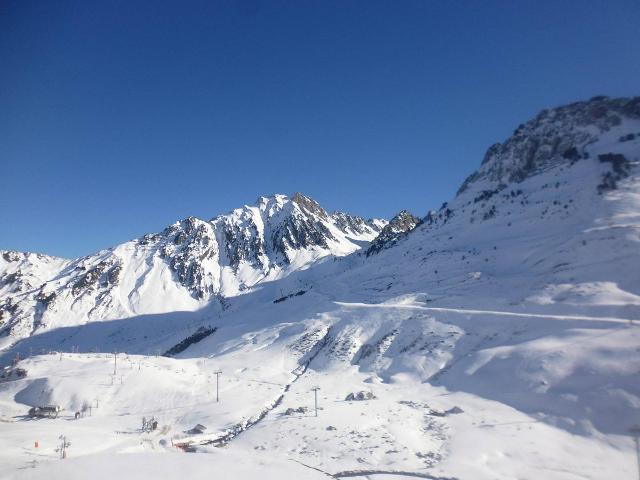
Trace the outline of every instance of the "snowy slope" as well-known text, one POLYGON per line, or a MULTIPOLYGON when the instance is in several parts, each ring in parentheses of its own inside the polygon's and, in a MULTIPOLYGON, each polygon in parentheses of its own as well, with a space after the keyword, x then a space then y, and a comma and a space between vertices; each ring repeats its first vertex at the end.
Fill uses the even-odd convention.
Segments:
MULTIPOLYGON (((258 265, 266 257, 279 259, 282 274, 224 299, 224 310, 211 301, 194 310, 179 306, 170 311, 43 330, 0 353, 1 364, 9 364, 18 354, 28 375, 20 379, 14 367, 0 385, 1 439, 0 460, 14 478, 38 478, 51 470, 54 478, 64 478, 94 461, 132 479, 152 473, 148 452, 161 453, 170 479, 241 460, 248 470, 232 475, 236 478, 262 478, 261 466, 286 478, 302 478, 303 474, 350 478, 392 479, 407 476, 441 479, 636 479, 635 447, 628 431, 640 417, 640 99, 597 98, 546 111, 518 128, 511 138, 490 148, 479 170, 468 178, 455 198, 418 221, 398 222, 410 228, 386 228, 390 238, 372 251, 354 249, 351 254, 287 271, 297 260, 269 242, 272 226, 235 234, 245 239, 219 258, 227 266, 237 257, 258 265), (64 419, 30 421, 23 417, 29 405, 56 402, 65 408, 64 419), (49 470, 61 432, 73 439, 69 463, 49 470), (216 329, 171 358, 156 355, 197 336, 200 326, 216 329), (99 398, 100 407, 89 417, 69 422, 73 412, 99 398), (158 416, 160 429, 152 433, 140 432, 141 417, 158 416), (210 455, 183 455, 197 460, 170 460, 183 449, 210 455), (215 401, 215 375, 221 369, 220 402, 215 401), (131 473, 120 473, 129 460, 140 463, 131 473), (318 387, 319 412, 315 417, 313 387, 318 387), (113 351, 119 351, 117 374, 113 375, 113 351), (191 430, 197 422, 208 427, 200 434, 191 430), (42 442, 39 450, 32 446, 36 436, 42 442), (180 472, 169 472, 170 465, 180 465, 180 472), (359 393, 363 400, 346 400, 359 393)), ((335 238, 353 238, 359 228, 335 214, 326 226, 335 238)), ((303 257, 318 247, 317 228, 305 229, 306 235, 284 235, 282 227, 274 227, 288 243, 304 238, 303 257)), ((259 213, 244 210, 206 224, 244 225, 259 213)), ((281 213, 277 197, 252 207, 275 218, 281 213)), ((324 218, 312 203, 301 200, 305 215, 324 218)), ((140 298, 158 298, 151 292, 140 291, 140 298)))
POLYGON ((252 288, 261 282, 276 280, 329 256, 342 256, 355 252, 374 238, 387 222, 380 220, 367 220, 341 212, 329 214, 313 199, 297 193, 291 198, 281 195, 262 197, 252 206, 246 206, 207 221, 191 217, 175 223, 158 234, 150 234, 107 250, 71 261, 64 261, 41 255, 4 252, 0 265, 0 328, 4 337, 0 346, 6 345, 35 331, 85 323, 97 320, 127 318, 137 315, 177 311, 194 311, 215 300, 219 309, 224 308, 224 298, 237 295, 252 288))
MULTIPOLYGON (((15 326, 18 328, 17 337, 27 336, 41 324, 43 315, 48 305, 55 299, 45 287, 47 281, 69 265, 71 261, 42 254, 16 252, 12 251, 0 251, 0 329, 7 331, 7 327, 11 328, 15 326), (23 318, 29 318, 28 325, 23 322, 23 318)), ((0 347, 6 346, 8 341, 0 342, 0 347)))

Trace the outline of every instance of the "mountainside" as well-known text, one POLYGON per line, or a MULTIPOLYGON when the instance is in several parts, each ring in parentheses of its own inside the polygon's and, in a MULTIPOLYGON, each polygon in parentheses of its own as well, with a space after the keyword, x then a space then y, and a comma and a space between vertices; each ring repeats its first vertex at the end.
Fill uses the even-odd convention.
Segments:
MULTIPOLYGON (((397 239, 395 247, 370 257, 372 262, 385 263, 389 277, 394 271, 398 291, 452 284, 460 292, 472 284, 477 285, 476 301, 485 296, 490 302, 503 301, 488 294, 487 284, 503 290, 504 299, 523 294, 510 281, 517 274, 522 285, 532 289, 546 289, 543 297, 556 287, 558 298, 570 298, 568 284, 595 281, 639 294, 637 269, 640 210, 640 97, 621 99, 596 98, 544 111, 532 120, 520 126, 508 140, 489 148, 480 168, 466 179, 455 198, 429 213, 415 229, 397 239)), ((537 309, 554 302, 537 297, 537 309)), ((637 311, 626 302, 620 301, 620 308, 637 311)), ((596 293, 573 293, 587 297, 596 293)))
POLYGON ((386 224, 384 220, 367 220, 341 212, 330 214, 311 198, 297 192, 292 198, 282 195, 260 198, 255 205, 243 207, 207 221, 192 217, 179 221, 157 234, 150 234, 89 256, 73 260, 64 260, 42 255, 3 251, 0 260, 0 335, 4 336, 4 344, 29 335, 40 329, 82 324, 90 321, 130 317, 134 315, 198 309, 215 299, 221 309, 226 297, 234 296, 263 282, 278 279, 330 255, 341 256, 354 252, 373 239, 386 224))
MULTIPOLYGON (((640 422, 640 100, 599 97, 547 110, 521 126, 504 142, 490 147, 478 171, 469 176, 453 199, 420 219, 403 211, 386 225, 341 214, 328 214, 309 198, 276 196, 206 222, 190 218, 159 233, 74 262, 7 252, 3 253, 3 278, 23 268, 20 278, 3 283, 3 298, 14 298, 6 311, 33 311, 36 294, 46 299, 54 286, 66 300, 47 300, 48 309, 60 308, 57 318, 70 315, 88 296, 95 321, 39 330, 0 353, 0 364, 31 355, 8 370, 0 389, 0 409, 17 419, 29 405, 56 403, 73 412, 99 398, 101 407, 92 417, 74 422, 8 422, 0 460, 16 471, 26 465, 35 427, 42 442, 55 443, 62 423, 78 443, 74 455, 90 454, 114 473, 124 466, 122 451, 145 463, 151 451, 197 451, 211 454, 211 465, 236 459, 260 472, 265 463, 293 461, 284 476, 297 477, 300 465, 310 475, 338 478, 395 478, 399 475, 443 480, 541 478, 557 480, 635 478, 635 447, 628 430, 640 422), (138 431, 141 416, 157 415, 161 426, 157 432, 138 431), (121 313, 108 302, 131 305, 157 315, 121 313), (147 275, 168 276, 172 290, 147 275), (112 375, 115 351, 129 353, 118 357, 118 376, 112 375), (334 261, 314 261, 333 253, 334 261), (219 376, 220 402, 215 399, 219 376)), ((48 472, 40 466, 14 478, 42 478, 48 472)), ((54 455, 43 448, 38 455, 54 455)))

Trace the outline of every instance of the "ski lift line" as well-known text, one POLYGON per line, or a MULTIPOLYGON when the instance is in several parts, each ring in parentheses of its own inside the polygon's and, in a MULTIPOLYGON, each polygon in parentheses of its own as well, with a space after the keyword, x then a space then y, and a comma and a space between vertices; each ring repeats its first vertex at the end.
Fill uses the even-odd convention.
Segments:
POLYGON ((238 380, 242 380, 250 382, 260 383, 265 384, 272 385, 280 387, 284 387, 287 385, 273 382, 257 380, 253 379, 242 379, 238 377, 230 377, 238 380))
POLYGON ((289 460, 297 463, 305 467, 319 472, 331 478, 338 478, 333 475, 319 468, 308 465, 297 460, 292 458, 289 458, 289 460))
POLYGON ((639 325, 636 320, 613 317, 597 317, 573 315, 560 315, 529 313, 468 309, 459 309, 440 307, 427 307, 419 305, 377 304, 355 303, 337 302, 333 302, 341 307, 354 308, 379 308, 417 310, 451 313, 478 315, 510 316, 524 318, 540 318, 553 320, 572 321, 579 321, 600 322, 639 325))
POLYGON ((199 444, 202 445, 209 445, 222 446, 226 445, 240 434, 256 425, 260 422, 276 408, 281 404, 285 396, 289 391, 292 385, 304 375, 315 358, 322 350, 331 329, 329 329, 324 337, 319 341, 320 347, 304 364, 299 367, 303 368, 297 373, 298 368, 291 372, 293 376, 289 383, 284 386, 279 396, 265 408, 261 410, 257 416, 250 417, 239 424, 234 425, 236 426, 223 435, 214 439, 199 444))

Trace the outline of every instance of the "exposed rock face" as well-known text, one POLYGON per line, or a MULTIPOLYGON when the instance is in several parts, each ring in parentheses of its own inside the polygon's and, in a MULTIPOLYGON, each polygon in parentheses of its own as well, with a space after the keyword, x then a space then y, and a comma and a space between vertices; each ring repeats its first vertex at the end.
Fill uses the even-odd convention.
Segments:
POLYGON ((289 251, 317 247, 329 249, 329 241, 338 241, 328 224, 328 216, 325 211, 312 201, 302 203, 300 198, 307 198, 297 194, 298 198, 297 205, 302 205, 299 212, 295 211, 280 224, 275 226, 271 238, 273 250, 283 256, 287 263, 291 263, 292 258, 289 251))
POLYGON ((266 267, 263 260, 266 255, 265 245, 255 225, 249 225, 243 230, 241 226, 225 221, 223 221, 223 231, 225 251, 230 264, 234 268, 238 268, 242 262, 249 262, 256 266, 266 267))
MULTIPOLYGON (((480 169, 469 176, 459 189, 458 195, 468 189, 470 184, 484 181, 500 185, 520 182, 527 178, 548 168, 563 163, 569 164, 584 159, 588 156, 585 148, 616 127, 620 126, 625 119, 640 120, 640 97, 611 99, 602 95, 593 99, 542 111, 533 119, 519 126, 505 143, 496 143, 487 150, 480 169)), ((632 140, 636 137, 629 134, 619 137, 622 141, 632 140)))
POLYGON ((378 252, 383 249, 388 248, 396 243, 399 239, 403 237, 422 223, 422 220, 405 210, 403 210, 394 217, 391 220, 381 231, 377 238, 372 242, 366 253, 367 256, 378 252))
POLYGON ((602 194, 607 191, 616 189, 619 181, 625 178, 629 175, 631 168, 631 163, 624 155, 617 153, 607 153, 598 155, 598 158, 601 163, 610 164, 613 171, 604 172, 602 176, 602 181, 598 186, 598 193, 602 194))
POLYGON ((368 391, 360 391, 356 392, 352 392, 348 394, 345 398, 345 401, 362 401, 375 399, 377 398, 372 392, 368 391))
POLYGON ((196 298, 204 298, 214 293, 215 277, 207 268, 207 262, 217 262, 219 252, 214 230, 209 223, 193 217, 189 217, 167 228, 156 240, 161 256, 175 273, 180 284, 189 289, 196 298))
POLYGON ((292 196, 292 201, 297 204, 302 211, 308 214, 314 215, 322 219, 327 220, 328 216, 327 212, 314 200, 298 192, 297 192, 292 196))
POLYGON ((217 328, 209 326, 207 327, 201 326, 192 334, 187 337, 183 340, 166 351, 163 355, 169 357, 174 356, 182 352, 188 348, 192 345, 199 342, 208 337, 216 332, 217 328))
POLYGON ((117 283, 119 272, 121 268, 116 258, 109 258, 109 259, 101 261, 94 267, 82 274, 78 280, 73 285, 72 290, 73 296, 78 296, 90 290, 95 290, 99 287, 106 287, 117 283))
POLYGON ((368 235, 372 231, 379 233, 388 222, 386 220, 378 219, 372 219, 366 220, 362 217, 350 215, 342 212, 336 212, 331 215, 335 226, 347 235, 351 236, 368 235))
POLYGON ((295 408, 291 407, 287 408, 283 413, 283 415, 289 416, 299 414, 304 414, 308 412, 308 408, 303 406, 302 406, 295 408))

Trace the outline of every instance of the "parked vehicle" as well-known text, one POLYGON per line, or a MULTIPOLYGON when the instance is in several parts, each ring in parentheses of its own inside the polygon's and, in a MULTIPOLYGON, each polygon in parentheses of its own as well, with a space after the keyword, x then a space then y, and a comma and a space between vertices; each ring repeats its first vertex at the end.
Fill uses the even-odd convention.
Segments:
POLYGON ((29 410, 28 415, 33 418, 57 418, 58 414, 61 412, 62 408, 58 405, 47 405, 45 406, 39 406, 33 407, 29 410))

